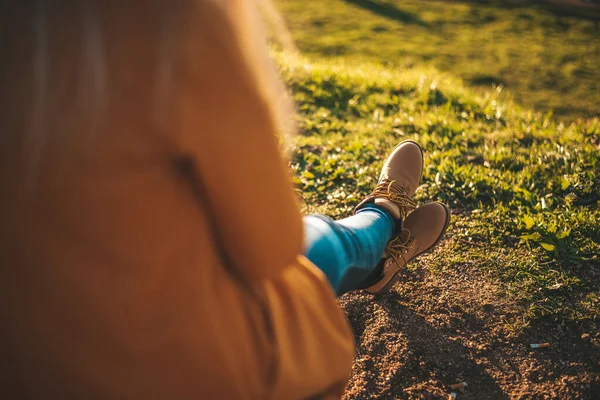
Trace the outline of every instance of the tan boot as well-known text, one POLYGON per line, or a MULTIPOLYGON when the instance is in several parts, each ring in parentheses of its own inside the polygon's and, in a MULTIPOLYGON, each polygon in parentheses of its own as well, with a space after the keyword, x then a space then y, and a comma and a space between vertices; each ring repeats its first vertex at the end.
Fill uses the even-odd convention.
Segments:
POLYGON ((386 161, 382 169, 378 184, 374 191, 361 202, 356 208, 356 212, 368 203, 372 202, 389 212, 399 221, 403 220, 411 211, 415 209, 416 205, 411 198, 414 194, 419 184, 423 168, 423 153, 421 148, 416 142, 408 140, 401 143, 396 147, 386 161))
POLYGON ((437 244, 443 235, 450 221, 450 212, 445 205, 438 203, 429 203, 415 209, 404 221, 404 227, 400 233, 388 243, 386 250, 388 258, 384 258, 381 262, 384 263, 381 280, 365 289, 370 293, 379 294, 389 291, 398 281, 400 271, 409 261, 430 250, 437 244))

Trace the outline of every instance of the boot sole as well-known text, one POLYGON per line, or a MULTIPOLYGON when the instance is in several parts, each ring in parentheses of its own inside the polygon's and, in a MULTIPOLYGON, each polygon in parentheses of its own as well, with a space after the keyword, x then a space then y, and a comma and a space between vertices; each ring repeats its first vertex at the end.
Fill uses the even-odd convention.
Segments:
MULTIPOLYGON (((430 251, 437 245, 444 235, 450 222, 450 210, 445 204, 439 203, 443 206, 446 212, 446 220, 442 231, 436 240, 431 246, 419 253, 412 257, 410 261, 414 261, 416 259, 421 255, 426 253, 430 251)), ((389 292, 395 285, 398 282, 401 269, 399 269, 385 286, 381 290, 374 292, 369 292, 372 294, 377 295, 389 292)))

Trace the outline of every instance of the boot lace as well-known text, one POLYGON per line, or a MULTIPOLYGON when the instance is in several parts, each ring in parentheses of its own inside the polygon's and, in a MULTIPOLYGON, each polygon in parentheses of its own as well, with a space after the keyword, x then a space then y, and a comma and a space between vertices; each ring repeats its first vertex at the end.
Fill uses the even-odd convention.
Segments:
POLYGON ((401 217, 404 220, 408 214, 416 208, 416 204, 407 193, 406 189, 396 181, 385 177, 376 187, 373 191, 365 200, 371 200, 377 198, 386 198, 394 204, 400 209, 401 217))
POLYGON ((408 250, 412 248, 415 244, 415 240, 408 229, 403 228, 401 232, 394 238, 389 242, 386 248, 386 251, 394 260, 399 267, 408 263, 408 261, 405 256, 408 250), (404 263, 399 262, 401 258, 404 263))

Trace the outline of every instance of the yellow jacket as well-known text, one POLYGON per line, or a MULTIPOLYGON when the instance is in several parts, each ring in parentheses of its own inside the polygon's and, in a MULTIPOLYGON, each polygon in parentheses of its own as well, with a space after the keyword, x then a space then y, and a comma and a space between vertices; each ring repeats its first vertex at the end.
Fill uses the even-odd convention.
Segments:
MULTIPOLYGON (((64 85, 77 69, 77 60, 65 58, 55 71, 48 91, 55 94, 44 127, 48 132, 40 157, 23 145, 22 137, 31 119, 28 95, 18 96, 2 107, 5 132, 0 139, 0 183, 4 189, 0 205, 0 319, 0 398, 89 399, 195 399, 308 398, 341 394, 349 374, 353 355, 353 336, 324 275, 301 255, 303 238, 301 217, 266 103, 234 52, 222 51, 226 36, 183 41, 177 44, 172 69, 172 100, 161 127, 150 115, 155 106, 152 68, 155 52, 143 39, 155 34, 151 23, 136 27, 142 31, 107 48, 106 67, 111 87, 103 118, 94 122, 94 130, 67 110, 78 89, 64 85)), ((2 77, 3 93, 33 93, 35 81, 2 77)), ((9 66, 11 74, 20 74, 18 66, 9 66)))

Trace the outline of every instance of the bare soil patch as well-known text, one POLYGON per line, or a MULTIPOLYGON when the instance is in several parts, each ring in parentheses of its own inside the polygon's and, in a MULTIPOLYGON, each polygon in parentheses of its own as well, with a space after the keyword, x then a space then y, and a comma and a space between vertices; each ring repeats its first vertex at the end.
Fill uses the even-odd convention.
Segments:
POLYGON ((433 273, 426 269, 427 261, 449 248, 443 243, 435 252, 418 260, 418 268, 403 271, 402 280, 390 294, 376 297, 361 291, 345 295, 338 301, 348 316, 355 331, 357 352, 351 378, 343 399, 447 399, 452 391, 460 399, 600 399, 600 332, 595 321, 585 324, 566 326, 554 321, 540 321, 515 332, 510 322, 518 320, 524 306, 506 297, 490 275, 478 269, 476 263, 469 263, 453 270, 433 273), (449 386, 458 382, 467 382, 465 390, 452 390, 449 386), (549 348, 531 349, 531 343, 549 343, 549 348))

